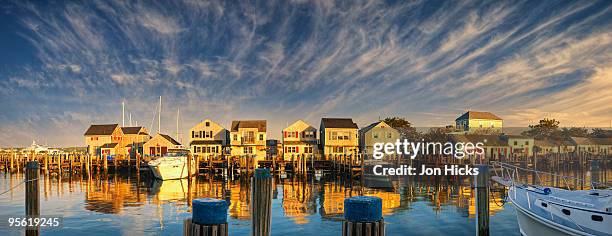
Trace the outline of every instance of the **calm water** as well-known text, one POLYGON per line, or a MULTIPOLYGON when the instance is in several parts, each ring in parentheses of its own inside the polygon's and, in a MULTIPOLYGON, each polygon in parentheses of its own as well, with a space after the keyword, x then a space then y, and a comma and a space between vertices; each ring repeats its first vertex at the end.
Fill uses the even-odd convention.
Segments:
MULTIPOLYGON (((41 235, 74 235, 78 234, 101 235, 182 235, 182 221, 190 216, 190 200, 194 198, 211 197, 226 199, 231 202, 228 214, 230 235, 248 235, 250 231, 250 190, 249 181, 231 180, 227 181, 213 180, 200 176, 189 184, 187 180, 154 181, 146 174, 137 175, 133 174, 115 174, 87 176, 63 174, 41 175, 40 185, 41 197, 41 215, 60 215, 65 217, 63 229, 41 229, 41 235)), ((379 196, 383 199, 383 209, 388 235, 473 235, 475 231, 475 218, 474 195, 470 189, 470 178, 427 177, 393 181, 395 188, 383 191, 359 187, 359 181, 350 181, 330 176, 321 180, 275 179, 272 207, 272 235, 283 235, 296 232, 302 235, 340 235, 344 198, 359 195, 379 196)), ((491 200, 490 230, 493 235, 519 235, 514 209, 511 204, 501 205, 501 193, 496 192, 491 200)), ((24 184, 0 196, 0 219, 4 221, 10 216, 24 215, 24 184)), ((0 173, 0 192, 4 192, 24 179, 23 174, 12 174, 0 173)), ((24 232, 4 227, 0 229, 0 235, 22 235, 24 232)))

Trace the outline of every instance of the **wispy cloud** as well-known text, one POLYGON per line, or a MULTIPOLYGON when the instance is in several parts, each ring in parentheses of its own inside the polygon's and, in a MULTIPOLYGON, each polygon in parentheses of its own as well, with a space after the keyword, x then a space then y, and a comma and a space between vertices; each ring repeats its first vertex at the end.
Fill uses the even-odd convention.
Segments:
POLYGON ((490 110, 502 116, 509 125, 527 125, 545 116, 556 117, 565 125, 608 126, 612 117, 612 74, 612 3, 607 1, 569 2, 502 1, 498 2, 451 1, 436 2, 426 1, 354 1, 348 2, 322 1, 206 2, 185 0, 153 2, 109 1, 44 3, 15 1, 3 7, 2 19, 20 25, 18 33, 34 49, 30 63, 0 71, 0 104, 6 113, 0 115, 0 145, 25 144, 32 138, 40 137, 60 145, 82 145, 82 132, 92 122, 120 122, 119 104, 123 98, 140 124, 151 126, 158 95, 164 96, 163 131, 174 130, 176 108, 181 108, 183 130, 206 116, 228 125, 231 119, 261 118, 270 120, 270 137, 276 137, 286 123, 298 119, 305 119, 317 127, 321 116, 351 116, 361 125, 387 115, 406 116, 417 125, 446 125, 466 109, 490 110))

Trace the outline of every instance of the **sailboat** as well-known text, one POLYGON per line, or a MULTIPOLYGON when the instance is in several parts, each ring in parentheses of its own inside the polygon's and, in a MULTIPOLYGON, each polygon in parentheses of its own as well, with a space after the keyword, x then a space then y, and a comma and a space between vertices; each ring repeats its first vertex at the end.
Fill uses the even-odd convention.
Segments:
MULTIPOLYGON (((154 177, 161 180, 180 179, 186 178, 196 173, 197 168, 195 164, 195 160, 189 155, 189 150, 184 148, 179 143, 178 148, 173 149, 169 149, 167 153, 163 154, 163 156, 148 162, 148 165, 152 172, 154 177)), ((161 107, 162 97, 160 96, 159 106, 158 133, 159 133, 161 126, 161 107)), ((178 129, 179 113, 177 113, 177 136, 178 134, 178 129)))
MULTIPOLYGON (((528 184, 517 181, 518 170, 532 171, 537 175, 543 172, 523 168, 503 163, 493 163, 493 166, 501 170, 501 175, 493 176, 492 180, 508 187, 508 197, 515 207, 521 235, 527 236, 566 235, 612 235, 612 189, 571 190, 528 184)), ((564 178, 568 177, 558 176, 564 178)))

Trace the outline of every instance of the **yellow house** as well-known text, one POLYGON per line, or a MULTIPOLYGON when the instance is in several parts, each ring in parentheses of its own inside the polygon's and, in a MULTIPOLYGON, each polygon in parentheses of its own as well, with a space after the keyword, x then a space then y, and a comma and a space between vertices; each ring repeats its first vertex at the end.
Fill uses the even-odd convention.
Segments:
MULTIPOLYGON (((98 156, 102 155, 101 147, 109 143, 104 150, 108 152, 112 143, 118 144, 122 142, 123 136, 123 132, 118 124, 102 124, 100 125, 91 125, 87 130, 84 135, 87 148, 87 152, 92 156, 98 156)), ((124 153, 122 146, 113 145, 112 149, 118 149, 113 151, 114 154, 119 153, 124 153)), ((113 155, 111 154, 104 154, 107 155, 113 155)))
POLYGON ((511 155, 526 156, 532 156, 533 152, 533 148, 535 143, 534 138, 529 137, 520 135, 504 135, 503 134, 502 139, 507 142, 510 147, 511 155))
POLYGON ((508 144, 507 140, 498 135, 490 135, 468 134, 455 134, 451 135, 452 142, 474 143, 472 144, 482 143, 482 148, 484 149, 484 153, 477 153, 476 155, 479 157, 485 157, 490 160, 501 160, 501 157, 506 157, 511 154, 511 148, 508 144))
POLYGON ((570 137, 575 145, 575 150, 579 153, 586 153, 598 155, 606 155, 612 153, 612 138, 596 138, 574 137, 570 137))
POLYGON ((135 157, 136 153, 143 155, 143 146, 151 137, 148 131, 145 127, 138 126, 136 127, 121 127, 123 135, 122 143, 126 149, 130 156, 135 157))
POLYGON ((494 133, 501 133, 503 126, 503 120, 499 117, 489 112, 468 111, 456 119, 456 130, 463 132, 467 132, 474 133, 472 132, 487 133, 489 134, 494 133))
POLYGON ((168 135, 158 133, 152 138, 143 145, 144 156, 162 156, 166 154, 170 150, 183 149, 182 145, 174 139, 168 135))
POLYGON ((225 128, 214 122, 209 119, 205 119, 190 129, 190 149, 193 154, 212 155, 219 155, 223 154, 223 150, 228 144, 227 140, 228 132, 225 128))
POLYGON ((285 160, 291 160, 292 156, 301 155, 309 155, 318 153, 317 140, 317 130, 312 126, 308 124, 302 120, 299 120, 282 130, 282 134, 283 152, 283 156, 285 160))
POLYGON ((266 120, 239 120, 237 121, 232 121, 230 132, 231 155, 237 156, 248 155, 255 155, 255 160, 256 164, 259 160, 264 160, 266 156, 266 120))
POLYGON ((358 126, 349 118, 322 118, 320 126, 320 144, 322 148, 323 154, 327 155, 334 154, 349 154, 356 155, 358 152, 358 126))
POLYGON ((370 156, 373 155, 373 149, 375 143, 395 143, 400 137, 400 132, 393 128, 383 121, 379 121, 371 124, 363 128, 359 132, 359 145, 361 152, 366 154, 370 156))

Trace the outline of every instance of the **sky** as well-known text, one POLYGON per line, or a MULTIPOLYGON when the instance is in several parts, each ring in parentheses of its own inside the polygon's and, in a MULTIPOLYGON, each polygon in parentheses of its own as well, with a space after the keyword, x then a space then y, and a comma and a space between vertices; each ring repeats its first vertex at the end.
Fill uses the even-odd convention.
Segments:
POLYGON ((282 128, 300 118, 318 128, 321 117, 350 117, 361 127, 387 116, 405 117, 416 126, 441 126, 450 124, 466 110, 490 111, 503 118, 505 126, 526 126, 546 117, 558 119, 562 126, 612 126, 612 1, 306 1, 302 0, 224 1, 125 1, 121 0, 91 1, 0 1, 0 146, 26 146, 34 140, 54 146, 85 146, 83 134, 90 124, 122 123, 121 102, 125 101, 127 114, 132 114, 132 121, 157 133, 156 113, 159 96, 163 96, 161 131, 175 136, 177 125, 177 109, 180 109, 179 132, 184 143, 188 142, 185 133, 199 121, 209 118, 227 128, 233 119, 267 119, 269 138, 279 138, 282 128))

